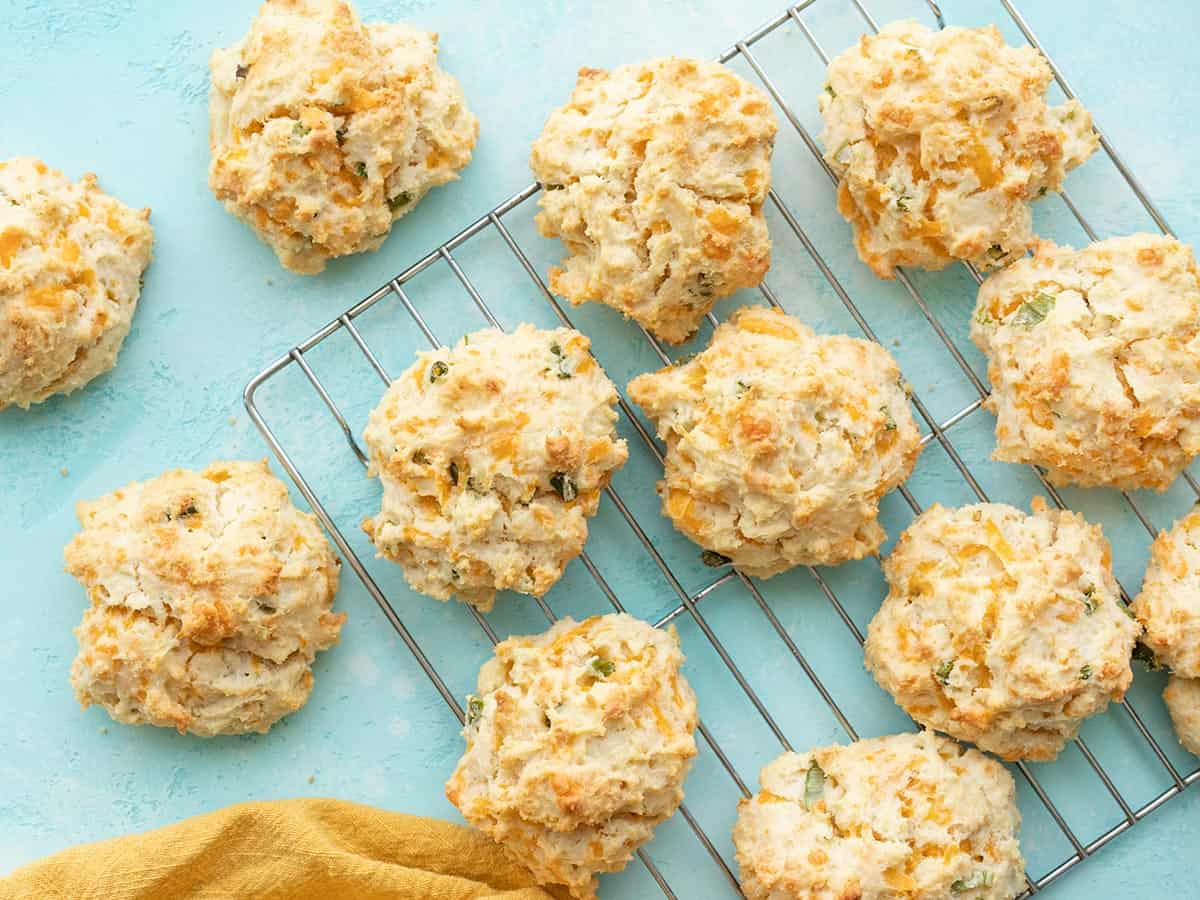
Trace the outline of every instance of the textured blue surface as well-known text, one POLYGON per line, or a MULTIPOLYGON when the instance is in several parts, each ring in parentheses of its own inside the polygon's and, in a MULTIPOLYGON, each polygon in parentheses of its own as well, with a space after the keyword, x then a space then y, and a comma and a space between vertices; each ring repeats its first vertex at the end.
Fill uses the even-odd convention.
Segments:
MULTIPOLYGON (((266 736, 207 741, 116 725, 100 710, 79 712, 66 680, 84 594, 62 570, 61 549, 75 529, 72 504, 163 469, 267 452, 240 405, 240 389, 263 365, 528 180, 527 149, 549 110, 567 97, 577 66, 607 66, 668 53, 710 56, 782 8, 779 0, 570 3, 363 0, 367 18, 402 18, 441 33, 443 63, 460 78, 483 127, 476 158, 460 182, 430 194, 376 255, 340 261, 315 280, 294 276, 210 197, 205 186, 207 54, 244 33, 255 2, 154 3, 149 0, 0 1, 0 158, 31 153, 74 176, 93 169, 105 188, 133 206, 151 205, 158 243, 140 309, 117 370, 72 397, 0 416, 0 713, 0 872, 65 845, 159 825, 245 799, 327 795, 456 819, 440 788, 461 749, 455 721, 349 570, 338 603, 350 616, 341 645, 320 658, 312 701, 266 736)), ((1198 232, 1195 131, 1200 97, 1190 89, 1200 8, 1189 2, 1027 2, 1028 19, 1183 239, 1198 232)), ((785 122, 774 161, 776 183, 939 420, 976 397, 900 286, 880 284, 852 259, 829 185, 785 122)), ((1194 896, 1200 792, 1192 789, 1045 892, 1051 898, 1194 896)), ((701 608, 795 746, 844 740, 845 736, 747 593, 731 585, 706 598, 701 608)), ((907 722, 861 668, 861 652, 806 572, 765 582, 765 599, 862 734, 904 729, 907 722)), ((377 500, 314 395, 290 372, 263 390, 263 408, 360 554, 370 558, 353 525, 377 500)), ((684 617, 679 627, 706 722, 748 782, 780 748, 694 624, 684 617)), ((372 569, 458 695, 468 692, 487 643, 463 609, 413 596, 393 569, 371 562, 372 569)), ((632 611, 652 619, 676 605, 673 592, 607 501, 588 549, 632 611)), ((777 248, 770 283, 785 304, 821 330, 854 332, 854 324, 779 216, 771 217, 777 248)), ((464 246, 461 262, 508 325, 525 318, 548 323, 550 314, 494 236, 464 246)), ((1084 736, 1135 806, 1168 783, 1118 708, 1085 726, 1084 736)), ((1120 820, 1118 810, 1074 748, 1035 772, 1085 841, 1120 820)), ((686 587, 694 591, 711 576, 656 514, 653 461, 625 423, 632 459, 616 483, 686 587)), ((1097 157, 1068 181, 1096 229, 1107 236, 1152 225, 1109 164, 1097 157)), ((1117 494, 1068 490, 1067 500, 1107 528, 1123 584, 1136 591, 1150 539, 1117 494)), ((728 896, 722 877, 678 818, 664 826, 649 850, 683 897, 728 896)), ((991 418, 979 411, 951 430, 951 439, 993 498, 1025 505, 1038 486, 1027 470, 990 463, 991 418)), ((755 50, 810 127, 821 70, 800 34, 788 27, 755 50)), ((343 338, 322 346, 311 359, 357 430, 380 388, 343 338)), ((737 790, 705 746, 688 785, 688 802, 727 858, 737 790)), ((655 364, 648 348, 608 311, 590 306, 574 314, 618 383, 655 364)), ((414 282, 412 294, 444 341, 478 324, 445 272, 431 272, 414 282)), ((978 372, 981 359, 964 337, 973 286, 959 270, 916 279, 978 372)), ((824 574, 861 628, 883 595, 877 565, 868 559, 824 574)), ((361 326, 394 372, 419 344, 401 309, 391 304, 365 315, 361 326)), ((967 503, 971 495, 941 450, 931 445, 910 485, 920 502, 967 503)), ((1067 854, 1067 843, 1025 788, 1023 843, 1033 871, 1039 875, 1067 854)), ((1139 670, 1131 696, 1181 769, 1197 764, 1174 743, 1158 695, 1162 679, 1139 670)), ((847 0, 819 0, 809 17, 826 47, 837 52, 862 30, 847 0)), ((579 615, 606 609, 587 573, 576 563, 548 599, 558 612, 579 615)), ((544 623, 528 602, 506 596, 491 619, 499 632, 540 629, 544 623)), ((1006 22, 1002 8, 989 0, 943 0, 951 24, 1006 22)), ((1186 488, 1137 498, 1162 528, 1191 504, 1186 488)), ((1037 213, 1042 233, 1079 243, 1084 237, 1059 203, 1049 199, 1037 213)), ((651 896, 655 888, 639 865, 604 881, 605 897, 651 896)), ((526 207, 509 224, 542 268, 559 250, 535 236, 526 207)), ((878 20, 926 14, 917 0, 869 0, 878 20)), ((891 497, 884 519, 892 537, 909 521, 907 506, 891 497)))

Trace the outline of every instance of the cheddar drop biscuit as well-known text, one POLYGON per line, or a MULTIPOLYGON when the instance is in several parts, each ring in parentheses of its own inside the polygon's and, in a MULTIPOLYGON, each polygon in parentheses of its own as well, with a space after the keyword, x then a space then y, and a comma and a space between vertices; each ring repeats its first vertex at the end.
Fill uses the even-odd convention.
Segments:
POLYGON ((985 755, 927 731, 821 748, 805 753, 785 753, 762 770, 760 793, 740 802, 733 835, 743 891, 749 900, 904 900, 911 898, 971 898, 975 900, 1013 900, 1025 887, 1017 832, 1020 820, 1013 779, 1002 766, 985 755))
POLYGON ((984 503, 951 510, 936 504, 913 521, 883 565, 890 592, 869 626, 865 650, 867 668, 908 714, 921 724, 975 744, 1008 760, 1050 760, 1076 735, 1083 720, 1122 698, 1132 679, 1130 656, 1141 627, 1124 610, 1111 567, 1110 547, 1101 530, 1071 511, 1050 510, 1036 497, 1031 516, 1004 504, 984 503))
POLYGON ((770 184, 770 156, 777 127, 766 94, 716 62, 668 58, 611 70, 582 69, 570 103, 553 112, 532 149, 531 166, 544 191, 537 223, 543 236, 561 238, 569 254, 562 266, 550 270, 550 287, 573 303, 599 301, 624 313, 663 340, 676 345, 690 337, 716 300, 760 283, 769 266, 771 244, 762 210, 770 184))
POLYGON ((1101 241, 1079 251, 1040 241, 1035 254, 988 278, 981 287, 970 336, 988 358, 992 393, 985 404, 997 417, 995 459, 1043 466, 1054 483, 1165 490, 1200 450, 1200 271, 1190 248, 1169 237, 1140 234, 1101 241))
POLYGON ((117 722, 171 727, 200 736, 266 731, 281 717, 300 708, 310 696, 314 655, 336 643, 345 616, 330 611, 338 585, 338 561, 313 516, 299 512, 290 502, 285 485, 271 475, 265 462, 217 462, 198 472, 176 470, 77 506, 82 529, 65 549, 66 569, 85 586, 92 603, 76 632, 81 648, 71 670, 71 681, 82 705, 101 704, 117 722))
POLYGON ((686 536, 751 576, 769 577, 797 565, 832 565, 877 551, 886 536, 877 519, 880 498, 910 475, 920 450, 920 436, 909 410, 907 390, 894 359, 879 344, 843 336, 819 336, 791 315, 760 307, 746 307, 715 331, 709 347, 686 363, 638 377, 629 384, 629 396, 647 412, 667 446, 665 479, 658 485, 665 513, 686 536))
POLYGON ((75 184, 37 159, 21 157, 0 162, 0 411, 10 404, 26 409, 56 394, 73 392, 113 367, 128 332, 140 294, 141 278, 150 261, 153 238, 148 209, 136 211, 100 191, 91 173, 75 184))
POLYGON ((362 24, 352 6, 342 0, 266 0, 244 40, 211 55, 209 188, 231 213, 246 221, 275 252, 284 266, 302 274, 320 273, 331 258, 379 249, 394 221, 411 211, 429 189, 453 181, 470 160, 478 132, 478 121, 469 111, 457 81, 437 65, 437 36, 399 23, 362 24))
POLYGON ((861 40, 832 61, 819 103, 824 122, 824 158, 839 179, 838 208, 851 224, 859 256, 879 277, 892 278, 897 265, 937 270, 958 259, 986 268, 1004 265, 1021 255, 1034 240, 1030 202, 1061 187, 1066 172, 1084 162, 1099 146, 1089 113, 1075 100, 1050 108, 1044 98, 1053 71, 1035 48, 1006 46, 996 27, 932 31, 916 22, 899 22, 861 40))
POLYGON ((1141 590, 1131 609, 1145 629, 1141 641, 1152 650, 1158 663, 1169 667, 1175 675, 1190 679, 1200 678, 1200 509, 1195 509, 1179 520, 1169 531, 1160 532, 1151 548, 1151 559, 1146 571, 1141 590))
POLYGON ((485 611, 492 607, 496 591, 507 588, 540 597, 559 580, 567 564, 581 552, 587 537, 587 519, 597 511, 600 494, 627 458, 627 444, 615 435, 617 390, 588 352, 588 338, 570 329, 543 331, 524 324, 510 334, 488 329, 468 335, 455 347, 426 352, 392 384, 371 416, 364 436, 371 455, 369 474, 380 478, 383 488, 382 511, 362 524, 381 555, 400 563, 412 588, 442 600, 455 596, 485 611))
POLYGON ((595 898, 598 873, 621 870, 658 825, 673 814, 683 799, 682 785, 696 752, 693 734, 698 722, 695 696, 680 671, 683 659, 674 630, 662 631, 622 613, 591 618, 579 623, 566 618, 541 635, 511 638, 495 646, 495 657, 480 670, 477 696, 468 698, 465 753, 446 786, 446 795, 470 823, 484 831, 534 874, 540 883, 565 885, 576 900, 595 898))

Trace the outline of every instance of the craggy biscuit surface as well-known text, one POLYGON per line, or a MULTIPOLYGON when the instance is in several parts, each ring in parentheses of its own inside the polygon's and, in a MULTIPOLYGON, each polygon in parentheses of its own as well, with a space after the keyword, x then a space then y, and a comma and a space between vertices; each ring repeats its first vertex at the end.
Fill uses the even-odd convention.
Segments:
POLYGON ((1200 450, 1200 271, 1190 248, 1167 236, 1138 234, 1096 242, 1080 251, 1040 241, 1035 254, 988 278, 980 289, 970 336, 988 357, 992 393, 985 404, 997 417, 995 459, 1044 466, 1053 483, 1165 490, 1200 450))
POLYGON ((0 410, 11 404, 27 409, 53 395, 75 391, 114 366, 130 326, 139 297, 141 276, 150 261, 153 238, 148 209, 136 211, 100 191, 92 174, 75 184, 37 159, 22 157, 0 162, 0 410))
POLYGON ((879 277, 892 278, 897 265, 939 269, 958 259, 986 268, 1003 265, 1020 256, 1034 240, 1030 202, 1061 187, 1065 173, 1087 159, 1099 145, 1088 113, 1074 99, 1052 109, 1043 96, 1052 79, 1051 68, 1036 49, 1008 47, 995 27, 933 31, 915 22, 899 22, 861 40, 832 61, 819 103, 824 120, 824 157, 839 179, 838 208, 852 225, 859 256, 879 277))
POLYGON ((1020 822, 1013 779, 1001 765, 982 754, 925 730, 783 755, 762 769, 760 793, 741 802, 733 835, 744 894, 751 900, 900 900, 960 897, 976 900, 1011 900, 1024 889, 1023 864, 1016 833, 1020 822))
POLYGON ((883 566, 890 592, 870 624, 865 649, 867 668, 908 714, 922 724, 975 744, 1008 760, 1052 760, 1087 717, 1103 711, 1111 700, 1121 700, 1132 679, 1130 656, 1140 628, 1124 608, 1111 568, 1110 548, 1101 530, 1071 511, 1049 510, 1038 497, 1029 516, 1008 505, 991 503, 948 509, 936 504, 920 515, 901 537, 883 566))
POLYGON ((665 477, 659 486, 664 512, 684 534, 703 547, 725 557, 745 573, 765 578, 797 565, 828 565, 866 556, 879 548, 886 535, 877 521, 879 500, 911 474, 920 450, 920 436, 909 410, 907 390, 894 359, 878 344, 845 336, 820 336, 793 317, 772 309, 746 306, 716 330, 708 348, 687 362, 633 379, 628 395, 647 412, 667 446, 665 477))
POLYGON ((495 657, 480 669, 477 697, 467 698, 466 751, 446 786, 446 795, 467 820, 501 844, 542 883, 566 885, 575 899, 595 898, 597 873, 621 870, 658 824, 672 815, 683 799, 682 785, 697 749, 692 735, 698 723, 695 696, 680 671, 683 658, 674 629, 660 630, 625 614, 610 614, 577 622, 564 618, 543 634, 506 639, 495 647, 495 657))
POLYGON ((387 236, 394 221, 411 211, 429 189, 455 179, 471 158, 479 123, 469 111, 457 81, 437 65, 437 36, 399 23, 362 24, 352 6, 342 0, 266 0, 245 39, 211 55, 209 188, 231 213, 248 222, 287 268, 307 275, 321 272, 330 258, 377 249, 387 236))
POLYGON ((1152 650, 1158 663, 1169 667, 1174 674, 1189 679, 1200 678, 1200 510, 1193 510, 1174 524, 1169 531, 1160 532, 1151 548, 1151 559, 1146 571, 1141 590, 1131 609, 1145 629, 1141 641, 1152 650))
POLYGON ((381 554, 401 565, 410 584, 418 591, 443 600, 455 596, 483 610, 491 609, 496 591, 506 588, 541 597, 560 578, 566 565, 581 552, 587 536, 587 519, 596 512, 601 491, 627 458, 626 443, 615 435, 617 391, 588 351, 588 338, 570 329, 542 330, 524 324, 509 334, 490 329, 470 334, 454 347, 420 353, 417 362, 394 381, 371 416, 364 436, 371 455, 369 473, 380 478, 383 488, 382 511, 362 524, 381 554))
POLYGON ((169 727, 201 736, 266 731, 277 719, 303 706, 311 690, 314 655, 336 643, 345 615, 331 612, 340 566, 314 517, 294 508, 283 483, 273 476, 264 462, 216 462, 198 472, 175 470, 77 506, 82 529, 65 549, 66 569, 84 585, 92 602, 76 632, 80 647, 70 678, 82 705, 100 704, 119 722, 169 727))
POLYGON ((771 246, 762 209, 770 184, 770 156, 777 127, 766 94, 716 62, 668 58, 611 70, 582 69, 570 103, 553 112, 532 149, 531 166, 544 191, 537 222, 542 235, 561 238, 570 255, 550 273, 551 288, 575 304, 594 300, 616 308, 668 343, 680 343, 692 335, 715 301, 740 289, 757 285, 768 270, 771 246))

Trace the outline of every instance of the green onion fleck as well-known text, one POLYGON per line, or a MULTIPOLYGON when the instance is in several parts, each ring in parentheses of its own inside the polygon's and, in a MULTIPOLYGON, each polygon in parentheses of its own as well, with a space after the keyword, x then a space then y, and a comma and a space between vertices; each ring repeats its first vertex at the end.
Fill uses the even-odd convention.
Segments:
POLYGON ((1033 299, 1022 304, 1012 318, 1011 324, 1022 327, 1029 328, 1040 324, 1054 307, 1056 298, 1049 294, 1040 291, 1033 299))
POLYGON ((994 260, 1000 260, 1005 256, 1006 252, 999 244, 993 244, 988 248, 987 255, 994 260))
POLYGON ((293 135, 301 138, 307 135, 312 130, 301 122, 297 121, 293 127, 293 135))
POLYGON ((452 485, 457 486, 459 481, 459 467, 455 461, 451 461, 448 468, 448 472, 452 485))
POLYGON ((806 772, 803 804, 806 809, 810 809, 823 795, 826 777, 824 771, 814 759, 806 772))
POLYGON ((992 886, 994 882, 994 876, 992 872, 987 870, 976 870, 965 877, 954 881, 950 887, 951 892, 955 894, 992 886))
POLYGON ((898 426, 887 405, 885 405, 880 407, 880 411, 883 415, 885 419, 884 426, 884 431, 892 431, 896 430, 898 426))
POLYGON ((484 706, 483 700, 477 696, 468 694, 467 699, 466 725, 474 724, 481 716, 484 706))
POLYGON ((411 195, 407 192, 403 192, 389 199, 388 203, 390 211, 394 213, 398 211, 411 203, 412 199, 411 195))
POLYGON ((1093 615, 1100 602, 1095 597, 1095 587, 1090 587, 1084 591, 1084 599, 1083 599, 1085 614, 1089 616, 1093 615))
POLYGON ((934 675, 937 681, 943 685, 947 685, 949 681, 950 676, 955 664, 955 660, 951 659, 941 663, 934 671, 934 675))
POLYGON ((836 98, 837 94, 830 84, 826 84, 824 87, 825 92, 832 98, 836 98))
POLYGON ((348 126, 342 126, 336 130, 335 135, 338 145, 343 146, 348 130, 348 126))
POLYGON ((739 397, 744 394, 751 388, 748 384, 740 380, 736 381, 736 392, 739 397))
POLYGON ((589 664, 591 669, 595 675, 601 678, 606 678, 614 673, 616 666, 612 661, 597 657, 593 657, 589 664))
POLYGON ((709 567, 717 568, 729 565, 732 561, 729 557, 712 550, 705 550, 701 553, 700 557, 703 564, 709 567))
POLYGON ((1086 664, 1079 670, 1079 676, 1080 680, 1087 681, 1092 677, 1093 669, 1090 664, 1086 664))
POLYGON ((245 79, 249 71, 249 66, 238 64, 235 70, 235 79, 245 79))
POLYGON ((565 502, 572 502, 577 496, 577 488, 572 478, 567 473, 555 473, 549 480, 552 487, 565 502))
POLYGON ((417 450, 411 457, 412 462, 419 465, 428 465, 430 461, 426 453, 422 450, 417 450))
POLYGON ((912 198, 908 195, 902 195, 897 199, 896 204, 898 209, 905 212, 909 211, 909 202, 912 198))
POLYGON ((430 369, 430 375, 429 377, 430 383, 434 383, 447 374, 449 370, 448 364, 444 361, 438 360, 433 363, 430 369))
POLYGON ((360 161, 356 163, 354 171, 361 178, 367 178, 368 176, 367 164, 363 161, 360 161))

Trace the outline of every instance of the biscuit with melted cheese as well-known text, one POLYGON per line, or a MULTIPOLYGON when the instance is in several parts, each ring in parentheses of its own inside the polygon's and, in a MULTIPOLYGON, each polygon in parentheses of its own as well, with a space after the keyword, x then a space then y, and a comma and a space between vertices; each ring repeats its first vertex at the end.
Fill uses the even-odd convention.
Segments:
POLYGON ((758 795, 741 801, 733 835, 743 892, 749 900, 906 900, 913 898, 967 898, 971 900, 1013 900, 1025 887, 1017 832, 1020 820, 1013 778, 998 762, 926 730, 915 734, 900 734, 782 755, 762 770, 758 795))
POLYGON ((80 503, 77 510, 82 528, 65 549, 66 569, 86 587, 91 603, 75 633, 81 647, 71 669, 71 681, 82 705, 101 704, 117 722, 168 727, 200 736, 267 731, 279 718, 300 708, 310 696, 314 655, 336 643, 345 615, 330 611, 337 588, 339 563, 314 517, 294 508, 284 484, 273 476, 264 462, 215 462, 199 472, 175 470, 144 482, 135 482, 93 501, 80 503))
POLYGON ((576 900, 592 900, 596 895, 597 873, 619 871, 651 836, 655 827, 674 813, 683 799, 682 785, 697 750, 693 736, 698 720, 695 696, 680 671, 683 659, 674 629, 659 630, 626 614, 609 614, 578 622, 564 618, 543 634, 505 639, 479 673, 478 695, 467 699, 466 751, 446 786, 446 795, 470 823, 484 831, 534 874, 540 883, 565 885, 576 900))
POLYGON ((395 221, 410 212, 429 189, 454 180, 471 159, 479 122, 470 112, 457 81, 437 65, 437 36, 400 23, 362 23, 353 7, 342 0, 267 0, 244 39, 211 55, 209 188, 231 213, 246 221, 275 252, 284 267, 303 274, 320 273, 331 258, 379 249, 395 221))
POLYGON ((524 324, 509 334, 491 329, 469 334, 457 346, 426 352, 392 384, 370 417, 364 436, 371 455, 369 474, 380 478, 384 490, 380 513, 362 524, 381 555, 401 564, 412 588, 444 601, 453 595, 485 611, 491 608, 497 590, 508 589, 541 597, 559 580, 567 564, 581 552, 587 537, 587 519, 596 513, 600 494, 627 458, 627 445, 615 433, 617 391, 589 352, 588 338, 570 329, 540 330, 524 324))
POLYGON ((995 26, 970 29, 950 27, 936 32, 914 22, 899 22, 861 40, 832 61, 819 105, 824 121, 824 158, 839 180, 838 209, 853 227, 858 256, 880 277, 892 278, 898 265, 938 270, 956 260, 969 261, 984 269, 1004 265, 1023 254, 1034 240, 1030 203, 1050 191, 1060 191, 1065 174, 1088 158, 1099 146, 1089 113, 1075 100, 1050 108, 1043 96, 1053 77, 1049 65, 1036 49, 1008 47, 995 26))
POLYGON ((1111 550, 1100 529, 1073 512, 1047 509, 1041 498, 1034 499, 1032 516, 1004 504, 984 503, 951 510, 936 504, 922 513, 902 535, 883 567, 890 591, 868 628, 865 663, 880 685, 918 722, 1011 760, 1050 760, 1074 737, 1084 719, 1121 700, 1132 679, 1130 658, 1140 627, 1125 610, 1111 568, 1111 550))
POLYGON ((35 158, 21 157, 0 162, 0 411, 10 404, 26 409, 56 394, 71 393, 115 366, 140 296, 141 278, 150 261, 153 238, 148 209, 133 210, 99 190, 95 176, 88 173, 76 184, 35 158))
POLYGON ((632 380, 628 395, 647 412, 667 446, 664 480, 658 485, 665 513, 680 531, 707 550, 723 556, 747 574, 766 578, 797 565, 832 565, 876 552, 886 536, 877 520, 880 499, 911 474, 922 444, 909 408, 907 387, 893 358, 877 343, 845 336, 819 336, 794 317, 764 307, 744 307, 716 330, 708 348, 687 362, 632 380))
POLYGON ((582 69, 570 102, 552 113, 532 149, 531 166, 544 190, 536 223, 544 236, 561 238, 569 254, 550 274, 550 288, 574 303, 599 301, 624 313, 658 337, 674 345, 689 338, 718 299, 760 283, 769 266, 771 245, 762 209, 770 184, 770 156, 777 127, 766 94, 723 66, 711 61, 668 58, 611 70, 582 69))

